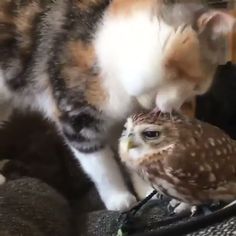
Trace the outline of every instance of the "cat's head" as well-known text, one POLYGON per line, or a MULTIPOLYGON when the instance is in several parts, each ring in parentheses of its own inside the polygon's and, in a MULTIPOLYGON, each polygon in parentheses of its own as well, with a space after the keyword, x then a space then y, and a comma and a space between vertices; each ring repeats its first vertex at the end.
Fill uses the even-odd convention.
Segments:
POLYGON ((105 72, 114 77, 120 80, 127 93, 137 98, 142 105, 150 108, 155 103, 164 112, 180 108, 185 101, 193 96, 205 93, 209 88, 212 82, 215 72, 217 66, 226 60, 226 49, 225 44, 227 40, 228 34, 233 28, 234 20, 230 15, 222 11, 214 10, 205 8, 198 0, 190 1, 138 0, 113 0, 105 17, 101 30, 99 31, 98 44, 100 48, 100 60, 102 68, 109 68, 105 72))

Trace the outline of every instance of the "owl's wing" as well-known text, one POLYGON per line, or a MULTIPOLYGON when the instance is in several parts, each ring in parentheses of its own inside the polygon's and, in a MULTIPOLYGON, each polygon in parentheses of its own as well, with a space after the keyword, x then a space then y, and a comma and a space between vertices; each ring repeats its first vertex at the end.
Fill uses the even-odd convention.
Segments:
POLYGON ((171 156, 168 156, 163 162, 163 169, 165 170, 165 174, 171 178, 171 177, 183 185, 188 186, 194 186, 195 188, 200 190, 212 188, 214 189, 226 182, 236 182, 236 156, 233 150, 232 144, 225 142, 223 146, 223 142, 219 142, 219 144, 217 140, 209 139, 200 147, 191 147, 191 151, 186 150, 182 152, 178 152, 171 156))

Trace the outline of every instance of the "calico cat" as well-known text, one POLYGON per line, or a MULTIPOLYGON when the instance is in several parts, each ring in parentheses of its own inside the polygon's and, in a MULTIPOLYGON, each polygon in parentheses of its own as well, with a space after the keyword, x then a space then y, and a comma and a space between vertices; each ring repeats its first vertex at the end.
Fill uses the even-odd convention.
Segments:
POLYGON ((126 119, 132 112, 157 106, 161 111, 170 111, 178 108, 188 99, 198 94, 204 93, 210 86, 216 67, 224 56, 224 49, 221 45, 228 31, 232 28, 234 20, 224 12, 206 9, 199 1, 182 1, 146 0, 0 0, 0 7, 0 102, 7 112, 2 120, 6 120, 11 108, 31 109, 40 111, 48 119, 54 122, 59 132, 73 152, 84 170, 93 181, 106 207, 111 210, 122 210, 131 206, 137 200, 127 189, 117 164, 113 158, 112 145, 116 138, 114 129, 126 119))

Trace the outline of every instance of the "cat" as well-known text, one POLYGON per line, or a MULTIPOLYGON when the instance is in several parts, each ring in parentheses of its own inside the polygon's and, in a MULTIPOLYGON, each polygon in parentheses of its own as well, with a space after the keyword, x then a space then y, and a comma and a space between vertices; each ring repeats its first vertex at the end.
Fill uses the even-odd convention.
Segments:
POLYGON ((30 109, 39 111, 48 119, 53 122, 85 172, 95 184, 101 198, 108 210, 123 210, 128 208, 136 202, 136 198, 127 188, 113 154, 112 148, 119 135, 115 128, 122 124, 128 115, 142 109, 150 109, 156 106, 163 112, 179 109, 184 102, 194 96, 205 93, 211 85, 217 65, 223 61, 225 48, 221 46, 227 35, 233 26, 234 20, 227 13, 208 9, 198 1, 181 1, 147 0, 0 0, 0 102, 6 111, 2 116, 2 122, 8 119, 14 106, 20 109, 30 109))

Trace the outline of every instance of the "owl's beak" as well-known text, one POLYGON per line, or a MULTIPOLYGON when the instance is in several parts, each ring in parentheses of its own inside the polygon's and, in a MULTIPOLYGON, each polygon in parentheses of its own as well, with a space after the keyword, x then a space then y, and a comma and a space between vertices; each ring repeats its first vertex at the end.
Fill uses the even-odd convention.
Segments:
POLYGON ((132 138, 128 137, 127 140, 127 150, 129 150, 137 147, 139 145, 136 144, 132 138))

